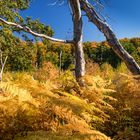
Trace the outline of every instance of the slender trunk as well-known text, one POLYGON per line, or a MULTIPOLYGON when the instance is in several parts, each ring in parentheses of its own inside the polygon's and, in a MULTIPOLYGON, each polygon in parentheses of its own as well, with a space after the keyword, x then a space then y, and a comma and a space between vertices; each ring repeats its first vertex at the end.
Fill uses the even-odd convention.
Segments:
POLYGON ((2 80, 3 76, 2 78, 4 69, 8 56, 6 56, 3 63, 3 57, 1 49, 0 51, 0 59, 1 65, 0 78, 0 82, 2 82, 2 80))
POLYGON ((131 55, 127 53, 127 52, 122 46, 114 33, 107 23, 101 19, 100 18, 94 9, 94 7, 86 0, 80 0, 81 7, 83 11, 85 11, 86 14, 90 21, 94 23, 97 27, 105 36, 110 45, 114 51, 125 63, 130 71, 135 75, 139 75, 140 73, 140 68, 139 66, 131 55))
POLYGON ((61 76, 62 64, 62 50, 60 50, 59 59, 59 76, 61 76))
POLYGON ((75 60, 76 58, 75 65, 75 75, 78 82, 79 80, 80 79, 85 75, 85 62, 83 48, 83 46, 82 39, 83 41, 82 28, 83 27, 82 18, 80 5, 80 1, 78 0, 69 0, 72 11, 74 31, 74 37, 73 41, 74 39, 75 51, 75 60))

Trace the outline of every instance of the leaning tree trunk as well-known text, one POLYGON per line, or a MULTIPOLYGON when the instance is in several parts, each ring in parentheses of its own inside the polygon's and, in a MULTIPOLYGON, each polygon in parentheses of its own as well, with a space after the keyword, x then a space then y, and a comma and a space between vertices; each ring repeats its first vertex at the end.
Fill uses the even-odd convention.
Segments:
POLYGON ((130 71, 135 75, 139 75, 140 73, 140 68, 139 66, 131 55, 127 53, 127 52, 122 46, 112 30, 107 23, 100 18, 94 9, 94 7, 87 1, 89 0, 80 0, 81 7, 83 11, 85 11, 86 14, 90 21, 94 23, 97 27, 105 36, 107 40, 116 54, 124 61, 130 71))
POLYGON ((85 74, 85 62, 83 48, 82 41, 83 37, 82 32, 83 23, 82 22, 82 17, 81 13, 80 2, 79 0, 69 0, 72 11, 74 31, 74 39, 73 39, 75 47, 75 61, 76 59, 75 66, 75 75, 78 82, 79 82, 79 79, 81 83, 82 82, 82 78, 85 74))

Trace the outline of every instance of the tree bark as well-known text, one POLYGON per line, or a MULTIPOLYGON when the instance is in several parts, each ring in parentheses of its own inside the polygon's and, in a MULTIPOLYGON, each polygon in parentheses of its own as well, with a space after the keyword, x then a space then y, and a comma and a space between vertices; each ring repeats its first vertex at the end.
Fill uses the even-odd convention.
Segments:
POLYGON ((95 24, 100 31, 104 34, 107 40, 114 51, 125 63, 130 71, 135 75, 140 75, 140 68, 139 66, 131 55, 127 53, 127 52, 120 43, 113 31, 106 22, 101 19, 98 15, 94 9, 94 7, 87 1, 89 0, 80 0, 80 4, 83 11, 85 11, 86 14, 90 21, 95 24))
POLYGON ((78 82, 82 82, 82 78, 85 74, 85 62, 83 48, 83 37, 82 30, 83 28, 82 17, 80 5, 80 1, 78 0, 69 0, 72 12, 73 23, 74 33, 73 32, 74 36, 73 41, 74 41, 75 49, 75 61, 76 59, 75 66, 75 75, 78 82))

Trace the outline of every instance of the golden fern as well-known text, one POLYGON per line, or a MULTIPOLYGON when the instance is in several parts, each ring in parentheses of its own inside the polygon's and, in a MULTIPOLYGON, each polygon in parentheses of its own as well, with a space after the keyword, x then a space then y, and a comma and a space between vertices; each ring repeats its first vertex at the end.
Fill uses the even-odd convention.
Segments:
POLYGON ((6 97, 1 96, 0 98, 0 102, 8 100, 13 98, 18 97, 18 100, 21 101, 32 101, 33 99, 29 92, 26 90, 20 88, 15 85, 11 84, 12 83, 3 82, 1 84, 0 82, 0 87, 3 92, 6 93, 6 95, 5 93, 6 97))

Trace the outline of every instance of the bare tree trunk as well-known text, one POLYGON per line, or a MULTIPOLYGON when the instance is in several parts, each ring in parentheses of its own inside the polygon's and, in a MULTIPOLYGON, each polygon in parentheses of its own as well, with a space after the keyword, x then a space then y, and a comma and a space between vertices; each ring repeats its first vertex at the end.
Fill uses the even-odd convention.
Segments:
POLYGON ((124 61, 130 71, 135 75, 139 75, 140 73, 140 68, 139 66, 131 55, 127 53, 127 52, 122 46, 118 40, 116 36, 112 30, 106 22, 101 19, 100 18, 94 9, 94 7, 87 1, 89 0, 80 0, 80 2, 82 10, 84 10, 86 14, 90 21, 94 23, 97 27, 105 36, 107 40, 112 47, 112 48, 117 55, 124 61))
POLYGON ((83 27, 82 18, 80 5, 80 1, 78 0, 69 0, 72 11, 73 17, 74 35, 74 39, 73 39, 75 47, 75 57, 76 61, 75 66, 75 75, 78 82, 79 82, 79 79, 81 83, 82 82, 82 78, 85 74, 85 62, 83 48, 83 42, 82 44, 83 39, 82 30, 83 27))
POLYGON ((62 50, 60 50, 59 59, 59 76, 61 76, 62 64, 62 50))
POLYGON ((0 50, 0 59, 1 65, 0 78, 0 82, 2 82, 2 80, 3 76, 2 78, 4 69, 8 56, 6 56, 3 63, 3 57, 1 49, 0 50))

